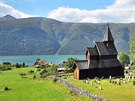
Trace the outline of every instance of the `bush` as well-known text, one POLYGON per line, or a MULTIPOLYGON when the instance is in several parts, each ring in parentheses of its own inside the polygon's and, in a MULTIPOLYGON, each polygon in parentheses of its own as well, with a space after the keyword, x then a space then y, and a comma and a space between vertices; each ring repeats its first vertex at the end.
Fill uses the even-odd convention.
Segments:
POLYGON ((4 65, 11 65, 11 63, 9 62, 3 62, 4 65))
POLYGON ((118 57, 119 60, 123 66, 123 67, 128 66, 128 65, 130 62, 130 58, 128 54, 129 53, 123 52, 119 52, 118 57))
POLYGON ((22 78, 26 78, 26 73, 19 73, 19 74, 22 78))
POLYGON ((40 67, 39 69, 38 67, 37 71, 41 71, 40 67))
POLYGON ((135 85, 135 81, 133 81, 133 85, 135 85))
POLYGON ((22 66, 22 64, 16 63, 15 67, 17 68, 21 68, 22 66))
POLYGON ((135 70, 135 65, 134 63, 131 67, 132 70, 135 70))
POLYGON ((36 75, 33 75, 33 79, 36 79, 36 75))
POLYGON ((50 75, 47 73, 45 73, 41 75, 40 78, 45 78, 50 75))
POLYGON ((53 80, 53 82, 57 82, 58 79, 56 78, 58 77, 54 77, 53 80))
POLYGON ((40 75, 44 75, 43 74, 47 73, 47 70, 45 69, 41 71, 40 74, 40 75))
POLYGON ((9 65, 0 65, 0 71, 10 70, 14 67, 12 67, 9 65))
POLYGON ((27 72, 31 74, 34 73, 34 70, 30 70, 30 71, 27 72))
POLYGON ((74 96, 79 96, 78 92, 74 89, 70 89, 70 94, 74 96))
POLYGON ((10 90, 11 90, 11 88, 5 87, 4 89, 5 91, 10 90))

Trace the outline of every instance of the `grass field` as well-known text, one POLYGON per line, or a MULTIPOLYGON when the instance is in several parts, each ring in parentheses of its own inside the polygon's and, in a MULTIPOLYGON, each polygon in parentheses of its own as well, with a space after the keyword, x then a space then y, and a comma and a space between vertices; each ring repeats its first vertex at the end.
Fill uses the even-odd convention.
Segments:
POLYGON ((22 69, 17 69, 5 71, 2 71, 0 74, 0 90, 4 89, 4 87, 8 87, 12 89, 11 90, 5 91, 0 91, 0 101, 88 101, 88 98, 84 97, 85 96, 78 97, 71 95, 70 90, 69 90, 62 84, 56 83, 49 79, 41 80, 42 79, 37 79, 33 80, 33 75, 35 74, 28 74, 27 77, 28 78, 23 78, 18 74, 21 73, 29 73, 27 72, 32 69, 32 70, 36 71, 36 68, 20 68, 22 69))
MULTIPOLYGON (((127 84, 120 84, 122 85, 114 84, 110 83, 109 80, 105 79, 101 81, 101 84, 96 84, 95 82, 93 86, 92 87, 91 82, 94 80, 90 80, 89 84, 84 83, 82 80, 76 80, 70 77, 71 78, 67 78, 68 81, 76 86, 80 87, 85 90, 93 94, 100 96, 102 98, 113 101, 135 101, 135 85, 132 84, 132 81, 127 81, 127 84), (99 87, 100 85, 103 89, 104 90, 100 90, 99 87)), ((118 80, 116 79, 115 79, 116 81, 118 80)))

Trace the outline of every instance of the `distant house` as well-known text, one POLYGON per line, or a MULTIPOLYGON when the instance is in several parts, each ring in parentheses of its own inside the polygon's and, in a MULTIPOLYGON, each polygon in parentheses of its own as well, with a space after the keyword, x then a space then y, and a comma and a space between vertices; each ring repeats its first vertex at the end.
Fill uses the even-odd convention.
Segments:
POLYGON ((65 70, 65 68, 59 68, 55 69, 57 70, 57 72, 61 73, 59 72, 64 72, 65 70))
POLYGON ((114 77, 120 76, 124 76, 124 70, 121 64, 117 58, 117 54, 118 54, 114 44, 114 40, 111 33, 109 26, 109 24, 106 31, 106 33, 105 31, 103 42, 95 42, 94 41, 95 45, 94 47, 88 47, 86 51, 86 60, 79 60, 75 62, 73 67, 74 69, 74 78, 77 79, 82 79, 98 77, 103 77, 108 78, 110 76, 116 76, 114 77))
POLYGON ((57 68, 57 72, 59 72, 60 73, 65 71, 65 62, 59 64, 59 68, 57 68))
POLYGON ((47 61, 43 60, 38 60, 40 61, 36 61, 34 65, 37 67, 41 66, 42 64, 42 66, 45 65, 49 64, 47 61))

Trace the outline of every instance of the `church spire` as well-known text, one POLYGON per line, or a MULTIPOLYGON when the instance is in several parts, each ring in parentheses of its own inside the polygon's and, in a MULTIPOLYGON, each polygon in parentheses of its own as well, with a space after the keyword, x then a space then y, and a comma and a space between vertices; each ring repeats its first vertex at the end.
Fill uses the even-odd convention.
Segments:
POLYGON ((109 27, 109 23, 107 23, 107 29, 104 35, 104 37, 103 41, 106 42, 112 41, 113 43, 114 39, 113 38, 109 27))

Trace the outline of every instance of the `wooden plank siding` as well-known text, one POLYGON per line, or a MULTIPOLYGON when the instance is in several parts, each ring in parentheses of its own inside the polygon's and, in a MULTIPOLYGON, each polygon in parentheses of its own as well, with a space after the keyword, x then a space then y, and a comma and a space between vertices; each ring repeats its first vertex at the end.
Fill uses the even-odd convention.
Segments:
POLYGON ((74 79, 79 79, 79 69, 76 67, 74 71, 74 79))
POLYGON ((86 60, 89 60, 90 59, 90 55, 89 51, 87 51, 86 58, 86 60))

